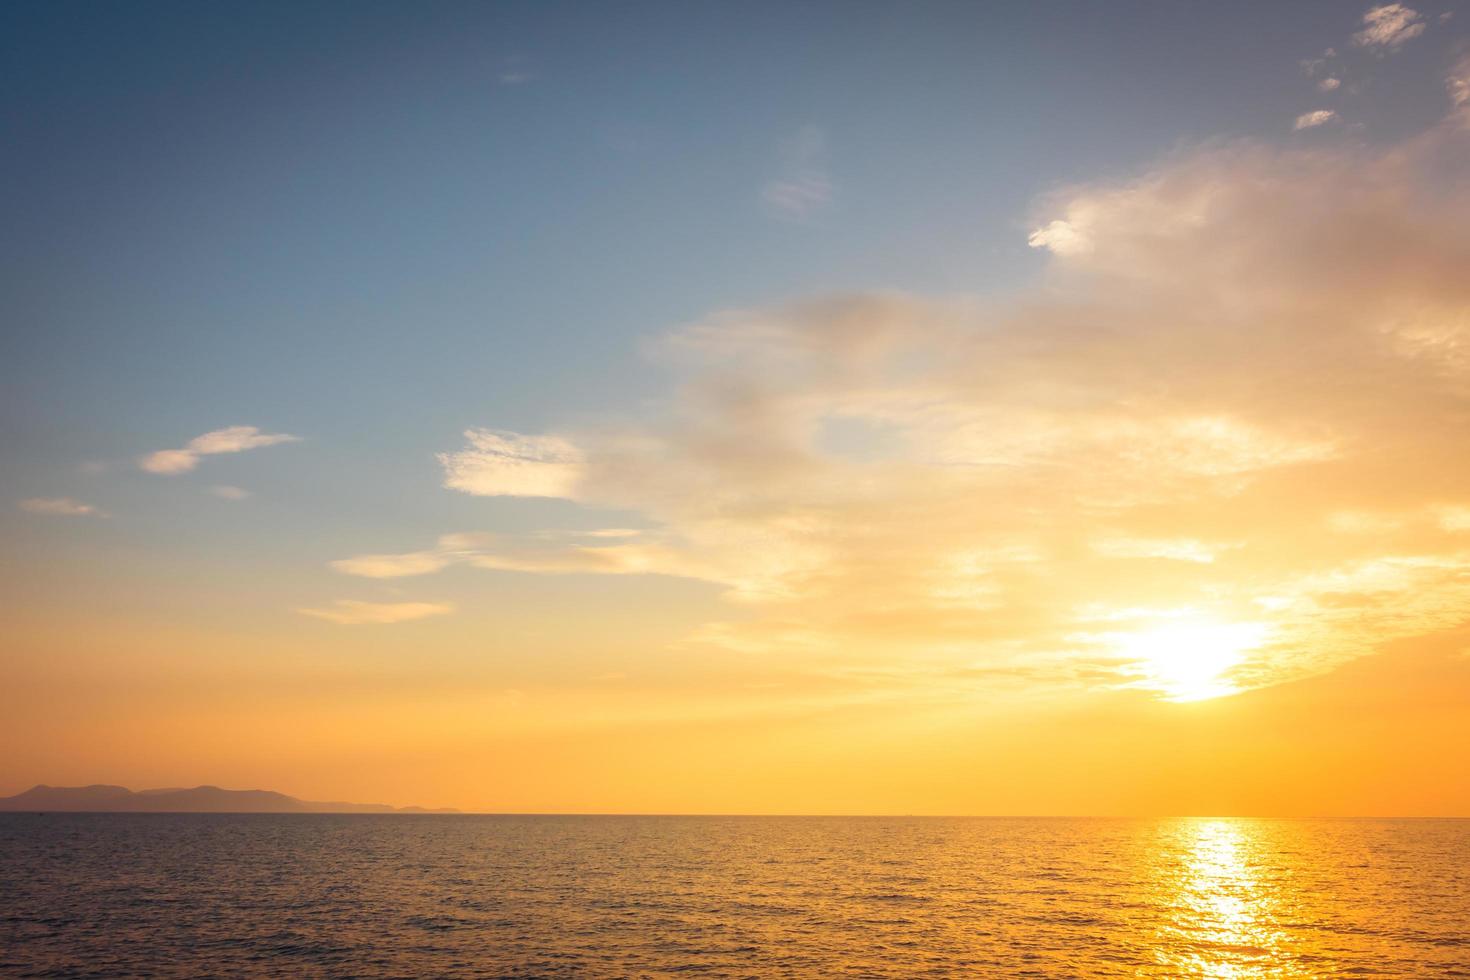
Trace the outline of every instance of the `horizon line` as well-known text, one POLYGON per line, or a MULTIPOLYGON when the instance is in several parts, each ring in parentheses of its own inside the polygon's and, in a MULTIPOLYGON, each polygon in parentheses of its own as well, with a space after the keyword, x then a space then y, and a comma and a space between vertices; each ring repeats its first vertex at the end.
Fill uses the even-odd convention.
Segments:
POLYGON ((417 812, 409 805, 382 812, 202 810, 74 810, 39 808, 0 810, 0 815, 113 814, 136 816, 198 815, 229 816, 455 817, 466 816, 529 817, 715 818, 766 819, 945 819, 1000 820, 1350 820, 1374 821, 1393 820, 1470 820, 1470 814, 1393 815, 1389 814, 1031 814, 926 813, 710 812, 477 810, 448 807, 418 807, 417 812))

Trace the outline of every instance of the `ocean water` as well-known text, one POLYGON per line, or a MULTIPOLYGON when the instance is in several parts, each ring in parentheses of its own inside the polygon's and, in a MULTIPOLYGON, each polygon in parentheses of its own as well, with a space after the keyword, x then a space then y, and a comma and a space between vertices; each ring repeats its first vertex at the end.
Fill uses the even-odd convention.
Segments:
POLYGON ((715 977, 1470 977, 1470 821, 1123 820, 888 818, 0 814, 0 973, 6 976, 715 977))

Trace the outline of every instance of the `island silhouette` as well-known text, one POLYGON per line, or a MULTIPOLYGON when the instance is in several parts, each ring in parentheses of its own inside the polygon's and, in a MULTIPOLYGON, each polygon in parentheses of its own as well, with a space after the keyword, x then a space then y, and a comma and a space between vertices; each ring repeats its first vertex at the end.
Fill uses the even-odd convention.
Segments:
POLYGON ((17 795, 0 798, 0 811, 65 812, 169 812, 192 813, 458 813, 452 808, 395 807, 384 804, 306 801, 274 791, 262 790, 230 790, 210 785, 187 788, 169 788, 134 791, 122 786, 99 784, 77 787, 56 787, 40 784, 17 795))

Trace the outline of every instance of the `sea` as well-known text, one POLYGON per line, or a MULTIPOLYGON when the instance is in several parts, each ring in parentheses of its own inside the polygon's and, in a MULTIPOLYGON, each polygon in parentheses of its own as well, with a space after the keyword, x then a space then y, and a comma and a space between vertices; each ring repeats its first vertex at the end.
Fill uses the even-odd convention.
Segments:
POLYGON ((0 814, 0 975, 50 977, 982 977, 1165 978, 1470 977, 1470 820, 1351 820, 378 815, 0 814))

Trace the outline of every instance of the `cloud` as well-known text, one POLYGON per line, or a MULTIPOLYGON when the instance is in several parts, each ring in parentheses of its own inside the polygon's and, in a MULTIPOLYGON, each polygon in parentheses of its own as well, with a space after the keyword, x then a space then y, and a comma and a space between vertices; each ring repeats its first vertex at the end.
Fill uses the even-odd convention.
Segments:
POLYGON ((1058 219, 1052 221, 1044 227, 1034 230, 1028 237, 1028 243, 1031 247, 1047 249, 1059 255, 1072 255, 1084 253, 1090 248, 1090 244, 1085 236, 1076 227, 1066 220, 1058 219))
POLYGON ((695 578, 707 577, 713 573, 702 569, 659 534, 616 528, 576 532, 548 532, 526 535, 463 533, 442 536, 433 549, 399 554, 366 554, 331 562, 331 567, 344 574, 372 578, 408 577, 434 573, 452 565, 467 565, 483 569, 541 574, 671 574, 695 578))
POLYGON ((1099 553, 1114 557, 1149 559, 1161 559, 1202 563, 1214 562, 1218 549, 1204 542, 1189 538, 1161 539, 1113 537, 1093 541, 1092 548, 1099 553))
POLYGON ((1338 56, 1334 48, 1327 48, 1321 57, 1302 60, 1300 66, 1304 74, 1309 78, 1323 75, 1328 72, 1332 62, 1338 56))
POLYGON ((214 495, 222 499, 233 501, 238 501, 246 499, 251 496, 250 492, 244 489, 238 487, 227 485, 217 485, 210 488, 210 492, 214 495))
POLYGON ((332 567, 345 574, 371 578, 392 578, 422 575, 436 572, 453 563, 455 559, 452 553, 443 553, 428 551, 399 554, 368 554, 331 562, 332 567))
POLYGON ((1334 48, 1327 48, 1321 57, 1303 60, 1299 63, 1303 72, 1308 78, 1316 79, 1316 90, 1323 92, 1331 92, 1340 88, 1342 83, 1335 65, 1337 54, 1334 48))
POLYGON ((342 625, 379 624, 389 624, 448 614, 454 611, 454 605, 449 603, 415 602, 379 603, 343 599, 335 601, 329 608, 301 608, 296 611, 302 614, 342 625))
POLYGON ((1446 85, 1452 104, 1457 107, 1470 106, 1470 54, 1460 58, 1446 79, 1446 85))
POLYGON ((1333 110, 1323 110, 1307 111, 1296 118, 1293 127, 1294 131, 1317 127, 1333 121, 1337 119, 1337 113, 1333 110))
POLYGON ((19 501, 19 508, 31 513, 55 516, 87 516, 106 517, 105 513, 92 505, 80 502, 70 498, 30 498, 19 501))
POLYGON ((536 79, 536 74, 532 71, 527 59, 522 56, 514 56, 504 59, 502 66, 497 75, 497 81, 503 86, 518 86, 526 84, 536 79))
POLYGON ((1359 47, 1379 49, 1396 50, 1406 42, 1423 33, 1427 26, 1418 12, 1400 3, 1390 3, 1369 8, 1363 16, 1364 28, 1353 36, 1353 43, 1359 47))
POLYGON ((454 453, 439 454, 438 458, 445 472, 444 487, 479 496, 573 497, 581 475, 581 452, 568 441, 553 435, 524 435, 503 430, 471 429, 463 434, 470 444, 468 448, 454 453))
POLYGON ((190 471, 196 467, 199 460, 198 454, 187 450, 162 450, 149 454, 139 460, 139 466, 146 471, 164 475, 172 475, 190 471))
POLYGON ((173 475, 191 471, 197 467, 201 456, 242 452, 251 449, 298 441, 299 437, 293 435, 263 433, 255 426, 233 426, 206 433, 195 438, 181 449, 163 450, 146 455, 139 460, 140 469, 156 474, 173 475))
POLYGON ((463 566, 532 574, 663 574, 710 582, 729 605, 685 640, 688 649, 772 656, 818 675, 952 679, 1023 676, 1064 686, 1134 686, 1150 679, 1136 657, 1160 637, 1251 623, 1261 642, 1230 656, 1228 687, 1253 688, 1321 672, 1394 639, 1449 628, 1470 608, 1466 441, 1470 401, 1470 130, 1463 108, 1427 132, 1398 144, 1291 147, 1229 140, 1175 152, 1128 179, 1065 188, 1037 203, 1031 242, 1050 256, 1042 281, 1002 296, 947 299, 871 292, 714 314, 666 334, 648 350, 671 377, 666 393, 552 437, 472 430, 468 449, 443 457, 447 486, 473 493, 555 495, 611 515, 616 535, 551 528, 535 534, 447 534, 420 551, 343 559, 338 570, 381 578, 463 566))
POLYGON ((784 159, 781 174, 762 188, 761 197, 768 207, 782 217, 797 220, 804 220, 829 203, 835 188, 826 168, 826 142, 824 133, 815 126, 805 126, 783 146, 782 155, 784 159))

